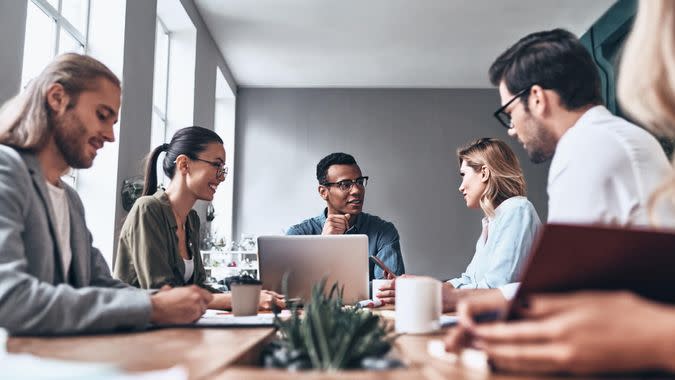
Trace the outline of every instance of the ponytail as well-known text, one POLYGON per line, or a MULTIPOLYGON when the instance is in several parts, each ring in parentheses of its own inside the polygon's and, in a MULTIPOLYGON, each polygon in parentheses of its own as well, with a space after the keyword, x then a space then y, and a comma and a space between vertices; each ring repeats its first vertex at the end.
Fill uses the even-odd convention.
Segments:
POLYGON ((195 126, 179 129, 173 136, 170 143, 165 143, 157 147, 148 155, 147 160, 144 183, 143 196, 148 195, 152 195, 157 189, 158 184, 157 177, 157 165, 158 157, 162 152, 166 152, 163 162, 162 168, 167 177, 173 179, 175 173, 176 161, 179 155, 183 154, 192 159, 197 159, 197 154, 206 149, 207 144, 214 142, 223 144, 222 140, 214 131, 204 128, 195 126))
POLYGON ((147 157, 147 162, 145 171, 144 186, 142 194, 143 196, 150 195, 154 194, 157 190, 158 183, 157 178, 157 164, 158 156, 163 152, 168 150, 169 144, 165 143, 155 148, 147 157))

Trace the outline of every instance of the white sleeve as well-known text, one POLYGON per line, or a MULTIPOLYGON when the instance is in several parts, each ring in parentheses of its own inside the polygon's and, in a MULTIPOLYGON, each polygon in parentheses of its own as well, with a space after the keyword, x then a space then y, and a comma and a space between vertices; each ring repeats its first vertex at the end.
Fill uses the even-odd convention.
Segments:
POLYGON ((497 288, 501 291, 503 296, 509 301, 513 299, 520 285, 519 281, 514 283, 510 283, 497 288))

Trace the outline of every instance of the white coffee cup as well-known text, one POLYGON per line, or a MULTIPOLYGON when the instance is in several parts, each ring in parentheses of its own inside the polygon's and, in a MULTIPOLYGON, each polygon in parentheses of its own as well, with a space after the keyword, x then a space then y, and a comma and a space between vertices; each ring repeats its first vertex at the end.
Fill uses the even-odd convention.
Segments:
POLYGON ((257 315, 262 287, 262 284, 239 284, 235 283, 231 285, 231 289, 232 311, 234 316, 248 316, 257 315))
POLYGON ((385 285, 389 285, 393 280, 383 279, 375 279, 371 281, 371 288, 372 286, 371 294, 371 298, 374 302, 375 301, 379 300, 376 295, 380 292, 380 288, 385 285))
POLYGON ((401 277, 396 280, 395 307, 396 312, 395 327, 397 333, 423 334, 432 332, 440 329, 440 318, 442 311, 442 283, 432 277, 419 277, 401 277))

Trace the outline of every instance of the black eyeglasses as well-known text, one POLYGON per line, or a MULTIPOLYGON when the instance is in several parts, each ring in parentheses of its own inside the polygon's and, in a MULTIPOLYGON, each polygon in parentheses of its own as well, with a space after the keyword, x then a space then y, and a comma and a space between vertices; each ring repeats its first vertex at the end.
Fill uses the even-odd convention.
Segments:
POLYGON ((505 104, 496 111, 494 112, 494 116, 505 128, 510 129, 512 128, 512 119, 510 114, 505 111, 507 107, 508 107, 515 101, 519 98, 526 94, 530 89, 533 86, 531 85, 525 88, 514 95, 512 99, 511 99, 505 104))
POLYGON ((344 180, 336 182, 325 182, 320 185, 325 186, 336 186, 342 191, 347 191, 351 189, 354 184, 364 188, 367 186, 369 176, 364 176, 351 180, 344 180))
POLYGON ((224 179, 227 175, 229 170, 227 166, 223 163, 216 161, 210 161, 198 158, 194 158, 194 160, 204 162, 209 164, 215 168, 217 169, 216 176, 218 177, 222 176, 224 179))

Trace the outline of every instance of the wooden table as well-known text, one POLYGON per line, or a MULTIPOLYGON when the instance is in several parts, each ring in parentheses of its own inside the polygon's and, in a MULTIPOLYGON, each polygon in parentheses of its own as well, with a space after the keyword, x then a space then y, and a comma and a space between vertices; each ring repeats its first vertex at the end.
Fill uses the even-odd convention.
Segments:
POLYGON ((233 329, 195 328, 166 329, 135 333, 49 338, 9 338, 7 348, 10 353, 30 353, 42 357, 93 362, 105 362, 114 363, 128 371, 143 371, 163 369, 182 364, 188 369, 191 379, 204 379, 221 372, 232 363, 250 363, 249 353, 258 352, 274 333, 273 328, 239 328, 233 329))
POLYGON ((430 340, 443 338, 443 334, 415 336, 403 335, 396 341, 395 349, 408 368, 381 372, 363 371, 347 371, 336 373, 304 372, 291 372, 261 369, 253 366, 262 348, 274 335, 273 328, 233 328, 227 329, 205 328, 200 329, 194 328, 177 329, 173 328, 137 333, 48 338, 13 337, 8 340, 8 351, 14 353, 29 353, 43 357, 84 361, 114 363, 129 371, 141 371, 162 369, 181 364, 188 369, 191 380, 219 380, 242 379, 261 380, 266 379, 311 380, 341 379, 362 380, 379 379, 386 380, 423 379, 430 380, 453 379, 474 380, 541 379, 543 377, 507 376, 490 373, 485 366, 477 368, 434 358, 427 353, 427 345, 430 340))

